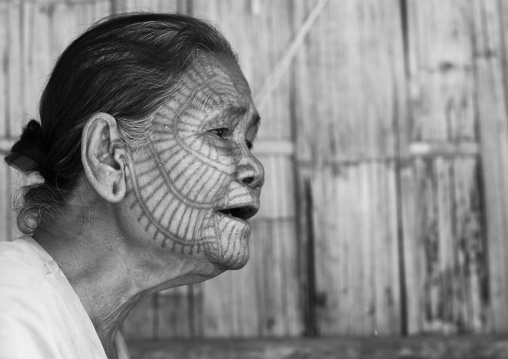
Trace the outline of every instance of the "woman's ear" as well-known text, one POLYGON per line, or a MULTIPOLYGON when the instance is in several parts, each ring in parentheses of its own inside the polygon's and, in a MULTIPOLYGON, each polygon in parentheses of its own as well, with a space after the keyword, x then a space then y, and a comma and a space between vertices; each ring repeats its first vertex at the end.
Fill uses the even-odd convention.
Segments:
POLYGON ((98 113, 89 118, 83 129, 81 148, 81 155, 86 177, 90 183, 100 196, 110 202, 116 203, 120 201, 124 198, 126 191, 126 187, 125 162, 128 158, 116 121, 111 115, 104 113, 98 113))

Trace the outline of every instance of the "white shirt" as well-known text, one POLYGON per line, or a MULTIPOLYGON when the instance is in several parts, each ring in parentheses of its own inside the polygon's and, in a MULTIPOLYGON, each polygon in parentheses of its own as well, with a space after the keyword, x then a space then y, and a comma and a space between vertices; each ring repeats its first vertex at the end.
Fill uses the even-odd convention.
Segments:
MULTIPOLYGON (((72 359, 108 359, 92 323, 80 300, 65 276, 51 256, 30 236, 23 236, 12 242, 0 242, 0 359, 72 359)), ((120 333, 115 339, 119 359, 128 359, 127 348, 120 333)))

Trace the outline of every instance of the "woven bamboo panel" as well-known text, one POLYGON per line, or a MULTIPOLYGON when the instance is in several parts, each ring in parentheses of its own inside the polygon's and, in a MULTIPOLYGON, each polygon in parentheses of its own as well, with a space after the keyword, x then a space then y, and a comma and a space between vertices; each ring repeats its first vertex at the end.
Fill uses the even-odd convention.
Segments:
POLYGON ((476 158, 468 158, 456 159, 439 157, 415 160, 405 174, 403 182, 404 196, 404 213, 406 280, 408 299, 408 329, 410 333, 419 332, 439 332, 452 333, 473 331, 478 332, 485 330, 487 309, 486 293, 487 277, 486 251, 481 221, 478 175, 478 163, 476 158))
POLYGON ((399 287, 395 173, 393 162, 350 165, 341 165, 325 168, 316 175, 312 183, 313 215, 314 220, 317 310, 318 331, 323 334, 352 334, 379 335, 396 334, 400 332, 400 298, 399 287))

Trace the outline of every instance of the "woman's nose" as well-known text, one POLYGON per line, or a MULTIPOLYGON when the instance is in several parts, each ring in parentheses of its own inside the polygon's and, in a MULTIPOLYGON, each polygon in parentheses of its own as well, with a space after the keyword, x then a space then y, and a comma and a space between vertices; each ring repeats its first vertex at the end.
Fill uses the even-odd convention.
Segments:
POLYGON ((238 165, 236 176, 236 180, 241 183, 246 185, 254 189, 262 187, 264 183, 264 169, 262 165, 257 158, 250 154, 242 157, 238 165))

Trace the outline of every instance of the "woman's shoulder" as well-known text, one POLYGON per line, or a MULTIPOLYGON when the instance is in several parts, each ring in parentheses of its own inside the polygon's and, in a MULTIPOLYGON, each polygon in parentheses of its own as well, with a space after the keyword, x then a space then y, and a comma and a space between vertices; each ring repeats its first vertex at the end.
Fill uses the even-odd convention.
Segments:
POLYGON ((39 289, 44 280, 47 273, 52 270, 48 263, 47 253, 35 242, 31 236, 23 236, 11 242, 0 242, 0 292, 3 295, 8 295, 14 291, 27 291, 35 294, 39 289))
POLYGON ((48 254, 29 236, 23 236, 11 242, 0 242, 0 358, 62 358, 61 338, 63 337, 66 327, 62 325, 60 329, 56 327, 61 317, 54 307, 62 304, 55 302, 54 289, 49 282, 48 275, 54 272, 54 262, 48 254))

